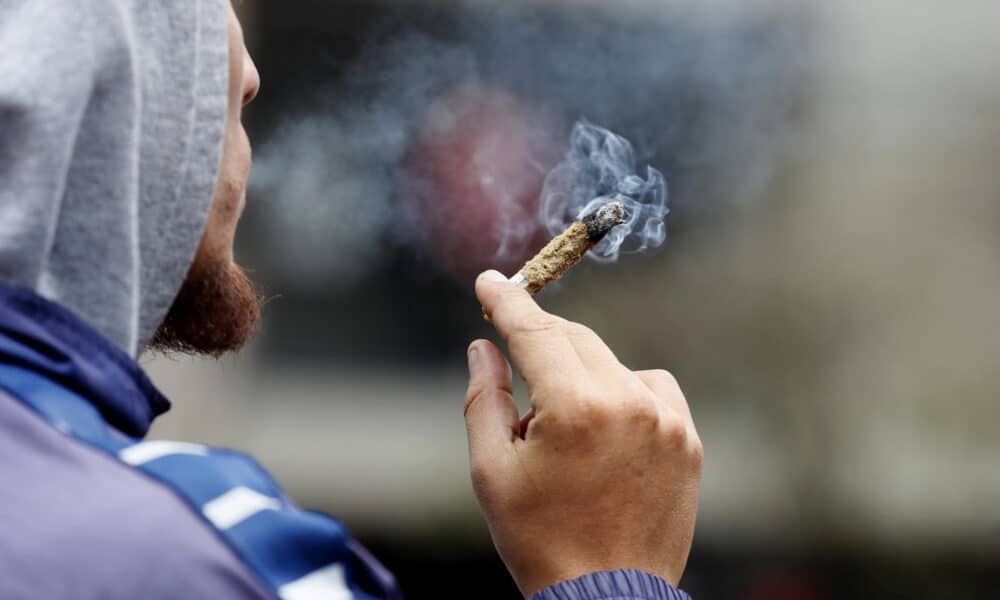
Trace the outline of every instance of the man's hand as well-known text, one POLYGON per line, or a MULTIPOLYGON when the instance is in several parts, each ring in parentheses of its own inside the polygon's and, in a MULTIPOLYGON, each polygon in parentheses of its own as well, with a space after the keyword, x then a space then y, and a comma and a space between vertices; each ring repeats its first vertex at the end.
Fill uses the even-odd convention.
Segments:
POLYGON ((531 394, 532 410, 522 420, 512 399, 511 370, 499 349, 489 341, 477 340, 469 348, 470 381, 465 406, 473 484, 497 549, 525 597, 556 583, 597 571, 635 569, 652 573, 677 586, 684 570, 693 537, 703 450, 684 397, 673 377, 665 371, 632 372, 621 364, 595 332, 542 311, 524 289, 509 283, 497 272, 487 272, 478 279, 475 289, 483 307, 507 345, 513 362, 526 381, 531 394))

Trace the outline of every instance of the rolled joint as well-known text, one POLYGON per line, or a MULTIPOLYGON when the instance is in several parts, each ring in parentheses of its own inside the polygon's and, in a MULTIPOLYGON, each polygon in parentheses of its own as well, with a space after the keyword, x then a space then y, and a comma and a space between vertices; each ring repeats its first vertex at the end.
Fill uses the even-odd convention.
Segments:
POLYGON ((620 201, 613 201, 603 205, 596 210, 570 225, 565 231, 552 240, 510 280, 535 295, 548 284, 559 279, 571 268, 580 262, 588 251, 598 244, 613 228, 626 222, 625 204, 620 201))

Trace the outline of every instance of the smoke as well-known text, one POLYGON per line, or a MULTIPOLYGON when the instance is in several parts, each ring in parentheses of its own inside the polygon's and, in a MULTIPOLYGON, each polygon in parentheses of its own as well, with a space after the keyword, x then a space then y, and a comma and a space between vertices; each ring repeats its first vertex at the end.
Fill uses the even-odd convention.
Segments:
POLYGON ((371 264, 381 259, 381 245, 370 243, 380 238, 391 218, 391 178, 385 169, 393 152, 399 152, 390 136, 368 135, 338 116, 317 116, 284 124, 276 134, 259 145, 250 185, 255 198, 274 198, 269 202, 251 204, 268 225, 267 231, 277 232, 266 243, 268 250, 255 261, 270 265, 278 280, 285 284, 323 280, 331 278, 349 281, 363 277, 371 264))
MULTIPOLYGON (((274 105, 312 105, 307 111, 271 116, 276 123, 259 149, 250 191, 265 199, 259 209, 283 254, 303 257, 296 280, 361 277, 398 252, 432 256, 434 265, 463 276, 485 266, 514 266, 598 197, 623 195, 629 205, 631 220, 600 245, 595 258, 606 261, 663 243, 667 175, 673 214, 689 220, 723 206, 755 200, 787 153, 790 116, 797 102, 808 45, 803 16, 779 4, 755 3, 753 8, 703 8, 700 3, 652 3, 644 8, 598 8, 572 4, 458 2, 429 12, 394 3, 375 2, 351 7, 350 19, 310 8, 309 20, 324 23, 324 36, 341 21, 345 35, 369 40, 327 76, 317 67, 315 51, 275 59, 284 70, 301 64, 311 87, 292 91, 298 102, 276 100, 274 105), (584 116, 620 134, 587 125, 571 126, 584 116), (658 167, 639 174, 635 166, 648 164, 658 167), (378 14, 391 5, 392 21, 378 14), (336 231, 332 245, 323 231, 336 231), (366 5, 372 20, 362 20, 366 5)), ((279 275, 289 272, 280 252, 259 262, 279 275)), ((266 27, 271 3, 261 3, 257 22, 266 27)))
POLYGON ((636 174, 636 162, 633 147, 627 140, 607 130, 584 121, 576 124, 571 135, 570 148, 564 160, 546 178, 542 198, 542 218, 550 234, 556 235, 574 222, 612 200, 622 201, 626 209, 627 222, 612 229, 608 234, 589 254, 591 258, 604 262, 614 262, 621 253, 635 253, 660 246, 666 240, 666 225, 664 220, 669 211, 667 206, 668 194, 666 182, 662 174, 652 167, 647 167, 647 175, 645 179, 636 174))

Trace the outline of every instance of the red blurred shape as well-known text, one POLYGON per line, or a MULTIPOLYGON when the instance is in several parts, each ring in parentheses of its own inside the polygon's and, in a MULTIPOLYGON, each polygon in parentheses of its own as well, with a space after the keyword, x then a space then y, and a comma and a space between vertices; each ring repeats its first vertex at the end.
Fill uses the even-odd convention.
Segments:
POLYGON ((487 268, 497 268, 510 274, 544 244, 546 238, 538 214, 539 197, 545 177, 564 152, 565 129, 560 120, 548 112, 531 106, 505 90, 477 85, 466 85, 445 92, 430 105, 419 128, 400 182, 400 197, 420 240, 438 265, 460 278, 467 278, 487 268))

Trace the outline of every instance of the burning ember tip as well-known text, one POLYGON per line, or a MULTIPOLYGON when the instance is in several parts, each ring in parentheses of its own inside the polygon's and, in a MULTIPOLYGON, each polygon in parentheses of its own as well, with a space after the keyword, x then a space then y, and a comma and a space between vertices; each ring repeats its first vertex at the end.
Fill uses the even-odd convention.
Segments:
POLYGON ((627 222, 625 205, 622 201, 616 200, 603 205, 593 212, 588 215, 584 216, 581 220, 587 228, 589 237, 594 244, 599 242, 616 226, 623 224, 627 222))

